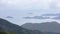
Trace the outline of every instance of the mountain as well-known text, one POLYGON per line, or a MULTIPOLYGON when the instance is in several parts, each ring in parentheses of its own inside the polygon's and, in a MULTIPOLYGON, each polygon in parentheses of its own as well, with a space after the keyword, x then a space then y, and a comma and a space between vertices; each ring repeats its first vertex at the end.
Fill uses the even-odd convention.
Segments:
POLYGON ((0 33, 2 31, 9 32, 13 32, 15 34, 44 34, 42 32, 35 30, 30 30, 23 28, 22 27, 12 23, 4 19, 0 18, 0 33))
POLYGON ((60 24, 55 21, 51 21, 53 22, 49 22, 39 23, 27 23, 22 25, 22 27, 27 29, 34 30, 39 30, 45 32, 51 32, 60 33, 60 24))

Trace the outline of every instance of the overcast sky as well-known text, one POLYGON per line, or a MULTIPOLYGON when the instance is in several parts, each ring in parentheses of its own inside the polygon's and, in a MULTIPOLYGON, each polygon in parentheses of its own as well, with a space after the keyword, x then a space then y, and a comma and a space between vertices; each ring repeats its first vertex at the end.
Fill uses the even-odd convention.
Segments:
MULTIPOLYGON (((12 17, 15 17, 13 19, 8 19, 10 21, 20 25, 24 23, 19 23, 22 22, 27 21, 22 19, 21 17, 24 17, 24 16, 35 16, 35 15, 40 15, 41 13, 60 13, 60 10, 59 10, 60 9, 60 0, 0 0, 0 17, 3 18, 7 19, 6 16, 12 16, 12 17), (33 13, 33 15, 27 13, 33 13)), ((39 20, 37 20, 37 22, 39 22, 39 20)), ((36 20, 33 20, 33 21, 36 21, 36 20)), ((32 20, 31 21, 32 21, 32 20)))
POLYGON ((50 9, 51 7, 54 8, 52 7, 56 8, 60 7, 60 0, 0 0, 0 7, 6 8, 10 7, 8 8, 14 8, 18 9, 16 8, 23 9, 30 9, 28 10, 33 9, 50 9))

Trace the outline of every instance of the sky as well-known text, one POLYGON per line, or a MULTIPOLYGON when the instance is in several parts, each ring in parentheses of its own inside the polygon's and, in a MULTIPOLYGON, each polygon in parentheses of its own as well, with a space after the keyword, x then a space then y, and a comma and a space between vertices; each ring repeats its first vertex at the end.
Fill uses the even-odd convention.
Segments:
MULTIPOLYGON (((29 16, 33 16, 40 15, 44 13, 60 13, 60 0, 0 0, 0 17, 5 19, 11 22, 16 24, 21 25, 25 23, 25 21, 28 22, 26 21, 33 22, 31 21, 36 22, 40 22, 40 20, 32 20, 34 19, 30 20, 28 20, 30 19, 26 20, 21 17, 29 16), (5 18, 8 16, 12 16, 14 18, 5 18), (32 14, 31 15, 31 13, 32 13, 32 14)), ((50 18, 49 22, 51 20, 50 18)), ((41 19, 41 21, 42 21, 42 20, 41 19)))
POLYGON ((59 3, 60 4, 60 2, 59 2, 60 0, 4 0, 0 0, 0 7, 3 8, 1 7, 6 8, 13 8, 18 9, 16 8, 21 9, 30 9, 28 10, 32 9, 30 10, 34 9, 38 10, 39 9, 45 9, 56 8, 60 7, 59 3))

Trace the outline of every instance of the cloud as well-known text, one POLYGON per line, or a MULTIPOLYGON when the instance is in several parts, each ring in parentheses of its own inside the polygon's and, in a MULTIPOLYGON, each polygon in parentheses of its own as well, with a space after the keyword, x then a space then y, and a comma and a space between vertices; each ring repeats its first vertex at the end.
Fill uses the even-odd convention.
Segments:
POLYGON ((6 8, 10 7, 8 8, 13 8, 26 9, 51 9, 60 8, 60 0, 0 0, 0 7, 4 7, 2 8, 6 7, 4 8, 8 7, 6 8))
POLYGON ((44 9, 42 8, 46 9, 49 8, 48 3, 49 5, 48 0, 0 0, 0 7, 10 7, 15 8, 16 6, 16 8, 29 9, 44 9))
POLYGON ((35 16, 31 17, 24 17, 24 19, 49 19, 50 17, 38 16, 35 16))
POLYGON ((50 4, 50 8, 53 9, 60 9, 60 0, 52 0, 50 4))

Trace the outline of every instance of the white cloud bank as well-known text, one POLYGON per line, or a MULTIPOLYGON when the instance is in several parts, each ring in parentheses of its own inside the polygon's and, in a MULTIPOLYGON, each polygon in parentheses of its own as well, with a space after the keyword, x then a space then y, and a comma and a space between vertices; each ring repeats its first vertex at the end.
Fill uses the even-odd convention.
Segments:
POLYGON ((5 8, 3 7, 7 8, 5 7, 9 8, 8 7, 12 8, 16 8, 25 9, 45 9, 56 8, 60 8, 60 0, 0 0, 0 7, 1 7, 5 8))
MULTIPOLYGON (((15 23, 21 25, 22 23, 25 23, 25 21, 27 22, 27 21, 29 21, 29 22, 35 22, 36 21, 36 23, 41 21, 40 20, 25 20, 21 18, 21 15, 23 18, 24 16, 31 16, 25 13, 29 13, 29 11, 25 11, 25 10, 24 11, 20 11, 18 10, 18 13, 17 10, 16 11, 15 10, 13 11, 13 9, 12 10, 5 10, 6 8, 15 8, 15 9, 26 9, 28 10, 31 9, 33 10, 36 9, 36 10, 39 10, 39 9, 60 9, 60 0, 0 0, 0 16, 4 18, 7 19, 7 18, 5 18, 5 16, 13 16, 15 19, 8 19, 10 21, 15 23), (1 11, 2 7, 4 10, 1 11), (5 8, 5 9, 4 8, 5 8), (21 22, 21 23, 20 23, 21 22)), ((34 15, 40 15, 41 13, 45 13, 46 11, 47 13, 56 13, 57 11, 56 10, 42 10, 42 12, 41 13, 36 11, 30 11, 35 14, 32 15, 33 17, 34 15), (53 11, 53 12, 52 12, 53 11)), ((48 20, 44 20, 44 21, 48 21, 48 20)), ((60 12, 59 10, 58 13, 60 12)), ((43 21, 43 20, 42 20, 43 21)), ((49 20, 50 21, 50 20, 49 20)), ((60 21, 59 21, 60 22, 60 21)))

